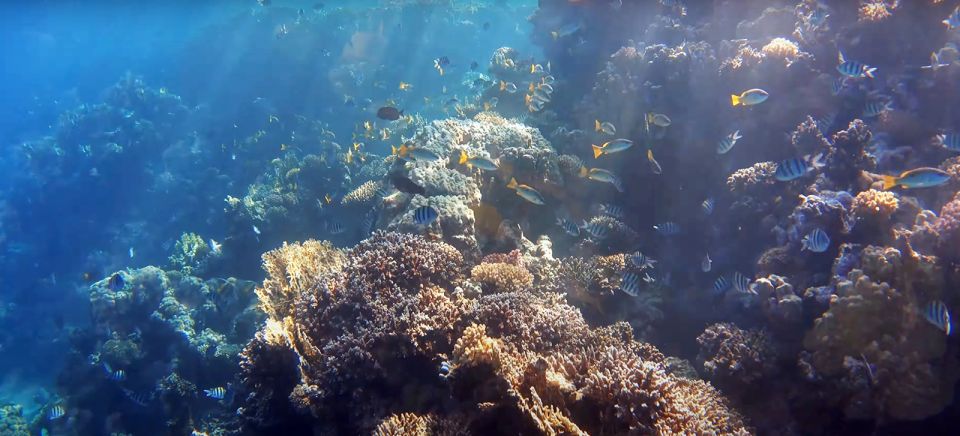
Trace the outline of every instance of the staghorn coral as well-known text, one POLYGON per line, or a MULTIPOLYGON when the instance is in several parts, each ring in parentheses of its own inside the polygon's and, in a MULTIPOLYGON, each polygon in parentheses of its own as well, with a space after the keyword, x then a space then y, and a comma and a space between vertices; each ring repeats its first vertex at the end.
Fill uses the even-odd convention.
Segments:
MULTIPOLYGON (((250 392, 241 411, 250 426, 285 425, 267 417, 291 413, 276 409, 288 395, 288 410, 310 411, 299 425, 341 432, 379 431, 390 434, 424 431, 478 434, 560 432, 578 434, 635 429, 665 433, 716 432, 745 433, 744 423, 717 392, 704 383, 679 379, 664 372, 664 356, 651 346, 634 341, 630 327, 621 322, 606 328, 590 328, 575 308, 567 304, 561 295, 534 289, 484 295, 473 301, 461 294, 460 257, 451 247, 415 236, 379 232, 350 251, 342 268, 315 279, 319 284, 297 292, 294 316, 283 322, 271 319, 244 351, 243 380, 250 392)), ((540 262, 531 256, 523 264, 540 262)), ((503 263, 482 265, 512 266, 503 263)))
POLYGON ((697 359, 709 379, 719 385, 722 389, 730 391, 740 391, 775 374, 777 354, 773 340, 763 331, 751 330, 743 330, 730 323, 720 323, 709 326, 697 339, 700 349, 697 359))
POLYGON ((319 279, 327 274, 340 269, 346 260, 345 254, 326 241, 309 240, 302 243, 289 244, 285 243, 280 247, 262 255, 263 266, 268 276, 256 290, 260 307, 270 319, 281 320, 292 315, 294 298, 319 285, 319 279))
POLYGON ((486 292, 516 292, 521 291, 530 286, 533 282, 533 277, 527 270, 522 267, 506 263, 483 263, 472 268, 471 273, 471 278, 483 285, 486 292))
POLYGON ((438 416, 431 414, 420 415, 412 413, 401 413, 390 416, 379 423, 372 433, 375 436, 464 436, 471 434, 465 430, 466 424, 456 417, 438 416))
POLYGON ((342 198, 341 203, 343 205, 363 205, 375 200, 378 194, 383 186, 383 182, 378 180, 369 180, 358 186, 349 192, 342 198))

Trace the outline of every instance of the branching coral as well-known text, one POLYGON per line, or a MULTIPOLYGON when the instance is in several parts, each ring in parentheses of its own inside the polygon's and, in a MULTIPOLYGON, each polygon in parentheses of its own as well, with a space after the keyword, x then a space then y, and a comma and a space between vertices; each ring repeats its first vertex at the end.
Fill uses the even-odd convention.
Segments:
POLYGON ((219 251, 213 251, 210 246, 200 235, 193 233, 183 233, 175 245, 169 260, 173 267, 188 275, 203 274, 206 270, 210 262, 221 256, 219 251))
POLYGON ((0 435, 5 436, 28 436, 31 434, 26 421, 22 415, 22 407, 18 405, 7 404, 0 407, 0 435))
POLYGON ((466 436, 470 434, 466 429, 465 423, 455 417, 442 417, 431 414, 419 415, 412 413, 401 413, 392 416, 380 422, 372 434, 376 436, 466 436))
POLYGON ((376 180, 369 180, 356 187, 345 195, 344 196, 341 201, 341 205, 349 205, 366 204, 376 199, 376 197, 383 186, 383 182, 376 180))
POLYGON ((533 276, 523 267, 505 263, 483 263, 472 268, 471 273, 471 278, 476 281, 482 284, 487 292, 515 292, 520 291, 530 286, 533 282, 533 276))

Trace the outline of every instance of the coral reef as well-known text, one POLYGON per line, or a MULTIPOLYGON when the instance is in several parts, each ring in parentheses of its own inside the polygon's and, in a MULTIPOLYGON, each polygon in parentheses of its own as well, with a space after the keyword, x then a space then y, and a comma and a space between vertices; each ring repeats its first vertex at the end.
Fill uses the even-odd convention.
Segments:
POLYGON ((210 245, 200 235, 193 233, 183 233, 176 243, 173 249, 173 253, 169 258, 170 264, 184 274, 189 275, 201 275, 205 273, 210 262, 215 260, 223 254, 213 250, 210 245))
POLYGON ((518 292, 523 290, 530 286, 533 282, 533 277, 524 267, 505 263, 482 263, 471 268, 471 278, 475 281, 481 284, 486 292, 518 292))
MULTIPOLYGON (((462 259, 452 247, 417 236, 378 232, 348 252, 341 268, 317 272, 313 285, 259 293, 268 307, 294 293, 292 315, 276 310, 262 330, 244 351, 244 384, 250 391, 241 412, 251 427, 265 429, 279 424, 258 418, 284 414, 273 409, 289 396, 291 409, 309 412, 316 420, 311 422, 328 430, 396 432, 441 431, 478 433, 545 432, 647 431, 664 433, 705 432, 743 433, 747 430, 738 414, 707 384, 666 374, 662 355, 651 346, 633 340, 630 328, 624 324, 594 329, 560 295, 524 287, 471 298, 460 292, 462 259), (299 379, 297 386, 269 381, 299 379), (289 385, 289 392, 276 390, 289 385)), ((518 256, 505 255, 490 259, 514 261, 481 264, 497 269, 520 268, 518 256)), ((305 248, 292 245, 264 257, 269 264, 305 248)), ((283 285, 285 277, 271 277, 266 283, 283 285)), ((270 266, 271 276, 284 270, 270 266)))

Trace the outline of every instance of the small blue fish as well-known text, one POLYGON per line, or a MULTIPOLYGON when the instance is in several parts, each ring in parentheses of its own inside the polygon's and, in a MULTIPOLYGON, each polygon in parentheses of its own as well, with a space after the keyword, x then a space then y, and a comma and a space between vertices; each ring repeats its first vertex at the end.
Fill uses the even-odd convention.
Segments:
POLYGON ((846 61, 841 51, 838 55, 839 61, 837 68, 838 71, 845 76, 856 78, 874 78, 874 73, 878 69, 854 60, 847 60, 846 61))
POLYGON ((846 86, 847 82, 847 77, 839 77, 833 81, 831 88, 831 93, 835 96, 839 96, 843 91, 846 86))
POLYGON ((941 22, 944 24, 951 30, 955 28, 960 27, 960 6, 956 7, 952 13, 944 20, 941 22))
POLYGON ((751 279, 739 272, 734 272, 733 279, 733 286, 736 291, 743 294, 748 293, 756 294, 755 290, 751 289, 750 285, 751 283, 751 279))
POLYGON ((108 281, 107 284, 108 289, 113 292, 116 292, 125 288, 125 281, 121 273, 117 272, 112 275, 108 281))
POLYGON ((924 167, 906 171, 899 176, 895 176, 883 175, 883 189, 888 190, 898 186, 909 189, 916 188, 936 187, 945 183, 951 179, 950 174, 936 168, 930 168, 924 167))
POLYGON ((261 233, 260 229, 255 225, 252 225, 252 229, 253 231, 256 235, 260 235, 261 233))
POLYGON ((715 206, 715 201, 712 197, 704 200, 701 204, 701 209, 703 210, 704 214, 709 216, 713 213, 715 206))
POLYGON ((729 281, 727 279, 724 275, 720 275, 715 281, 713 285, 713 289, 714 293, 718 295, 722 294, 729 289, 730 285, 729 281))
POLYGON ((659 233, 664 236, 672 236, 677 235, 680 231, 680 227, 678 223, 672 222, 666 222, 652 227, 659 233))
POLYGON ((803 238, 802 243, 803 248, 816 253, 821 253, 826 251, 830 245, 830 239, 826 232, 825 232, 819 228, 816 228, 803 238))
POLYGON ((821 134, 828 137, 830 133, 830 129, 833 125, 835 121, 837 116, 837 112, 831 112, 818 119, 814 120, 817 127, 821 134))
POLYGON ((930 65, 925 66, 921 66, 921 69, 930 70, 935 72, 940 69, 949 66, 949 64, 941 63, 939 55, 937 52, 932 52, 930 58, 930 65))
POLYGON ((637 268, 652 268, 657 261, 645 255, 639 251, 637 251, 632 254, 628 256, 631 263, 637 268))
POLYGON ((956 152, 960 152, 960 134, 951 132, 952 133, 948 133, 942 134, 936 136, 936 143, 941 146, 949 150, 956 152))
POLYGON ((47 414, 48 419, 52 421, 60 418, 64 416, 66 412, 63 406, 59 405, 55 405, 49 410, 47 414))
POLYGON ((433 207, 426 205, 428 206, 422 206, 414 210, 414 223, 420 226, 429 226, 433 221, 437 219, 439 213, 433 207))
POLYGON ((441 378, 445 378, 449 376, 452 369, 450 363, 446 361, 442 361, 440 365, 439 370, 439 374, 441 378))
POLYGON ((640 278, 638 274, 630 272, 631 273, 626 273, 621 277, 621 281, 620 288, 623 292, 629 295, 634 297, 638 296, 639 292, 640 282, 640 278))
POLYGON ((724 154, 730 151, 735 145, 738 140, 742 138, 738 129, 732 133, 724 137, 717 145, 716 150, 718 154, 724 154))
POLYGON ((573 222, 566 218, 558 217, 557 220, 557 225, 566 233, 571 236, 575 237, 579 237, 580 233, 580 228, 573 222))
POLYGON ((610 229, 606 226, 598 222, 594 222, 592 223, 586 221, 585 220, 581 226, 581 229, 587 232, 592 238, 599 239, 604 239, 609 233, 610 229))
POLYGON ((945 304, 942 301, 937 300, 929 302, 923 311, 923 315, 926 320, 939 329, 944 331, 946 335, 950 335, 952 329, 951 324, 951 320, 949 312, 945 304))
POLYGON ((622 207, 616 205, 608 204, 604 204, 600 206, 601 214, 615 219, 621 221, 624 219, 625 215, 622 207))
POLYGON ((864 109, 863 116, 867 118, 872 118, 878 116, 887 111, 892 110, 892 103, 888 101, 871 101, 866 104, 864 109))
POLYGON ((204 393, 207 397, 219 400, 223 400, 226 396, 226 388, 218 386, 210 389, 204 389, 204 393))

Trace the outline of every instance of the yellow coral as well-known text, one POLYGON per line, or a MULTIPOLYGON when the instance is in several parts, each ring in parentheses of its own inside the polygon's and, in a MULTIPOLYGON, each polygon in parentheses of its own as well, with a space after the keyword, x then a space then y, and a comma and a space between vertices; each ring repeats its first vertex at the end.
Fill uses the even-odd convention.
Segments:
POLYGON ((495 368, 500 368, 502 365, 502 352, 503 344, 497 339, 491 338, 486 335, 486 326, 482 324, 472 324, 465 329, 463 334, 454 347, 453 353, 455 366, 471 366, 483 364, 490 365, 495 368))
POLYGON ((853 205, 853 209, 858 217, 875 216, 885 219, 889 218, 899 208, 899 202, 895 194, 889 191, 880 191, 871 189, 859 193, 854 200, 853 205))
POLYGON ((268 274, 261 287, 256 290, 261 309, 272 319, 281 320, 292 313, 292 301, 295 296, 312 288, 328 273, 339 270, 346 258, 344 254, 326 241, 309 240, 302 243, 287 244, 266 253, 262 256, 264 268, 268 274))
POLYGON ((778 37, 772 40, 762 48, 762 53, 766 56, 786 60, 791 60, 796 58, 799 53, 799 47, 793 42, 785 38, 778 37))
POLYGON ((382 182, 373 180, 363 183, 345 195, 340 204, 346 205, 366 203, 374 199, 382 186, 382 182))
POLYGON ((859 11, 859 21, 876 22, 882 21, 888 18, 892 15, 892 11, 898 7, 899 0, 893 0, 891 3, 886 0, 868 0, 862 2, 859 11))
POLYGON ((437 416, 433 414, 419 415, 412 413, 401 413, 389 417, 381 422, 372 433, 375 436, 449 436, 466 435, 470 433, 464 428, 465 424, 458 416, 446 417, 437 416))
POLYGON ((505 263, 484 263, 474 267, 471 271, 471 277, 476 281, 490 288, 495 292, 515 292, 520 291, 532 285, 533 281, 533 277, 527 270, 522 267, 505 263))

